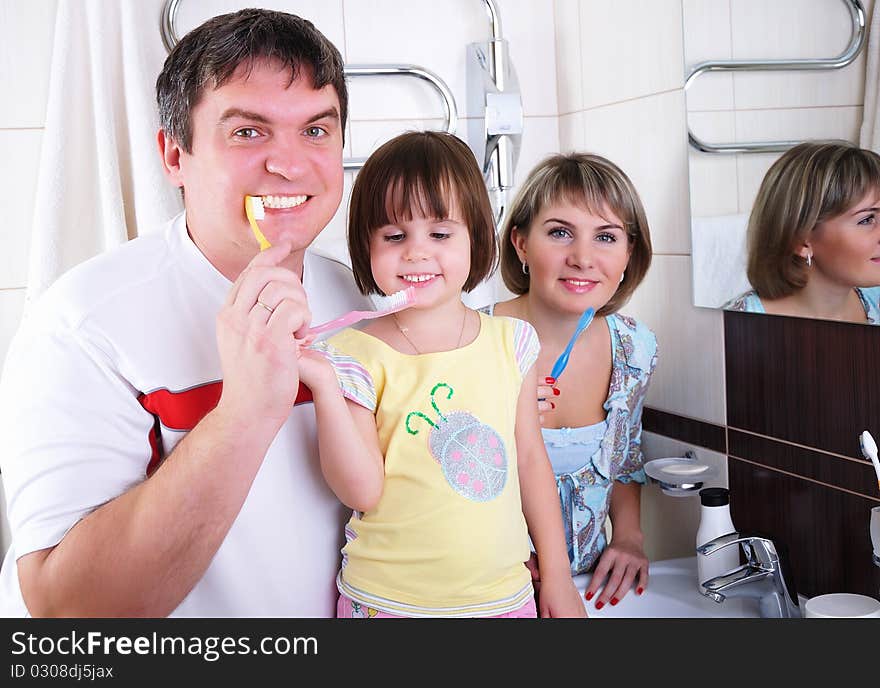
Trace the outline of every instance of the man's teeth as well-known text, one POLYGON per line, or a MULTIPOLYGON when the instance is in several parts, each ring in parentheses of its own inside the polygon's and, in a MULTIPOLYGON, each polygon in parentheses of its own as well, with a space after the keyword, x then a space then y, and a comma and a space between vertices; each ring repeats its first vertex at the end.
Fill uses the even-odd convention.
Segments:
POLYGON ((286 196, 267 195, 261 197, 265 207, 279 209, 296 207, 302 204, 308 199, 308 195, 286 196))
POLYGON ((402 275, 402 280, 415 283, 421 282, 425 282, 435 277, 435 275, 402 275))

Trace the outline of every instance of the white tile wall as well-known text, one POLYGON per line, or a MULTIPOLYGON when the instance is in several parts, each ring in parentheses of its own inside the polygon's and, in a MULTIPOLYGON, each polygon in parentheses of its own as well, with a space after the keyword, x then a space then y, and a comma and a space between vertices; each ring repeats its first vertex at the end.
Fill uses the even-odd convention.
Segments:
POLYGON ((623 310, 645 322, 656 334, 659 347, 657 368, 648 391, 647 404, 652 407, 717 424, 726 424, 723 342, 723 319, 720 311, 693 307, 691 260, 690 256, 655 255, 646 279, 623 310))
MULTIPOLYGON (((343 19, 343 0, 297 0, 293 3, 288 0, 262 0, 258 3, 250 2, 246 0, 199 0, 180 3, 175 24, 176 34, 181 36, 211 17, 255 6, 282 11, 293 12, 311 21, 342 53, 345 60, 345 37, 343 19)), ((148 28, 158 30, 159 15, 157 11, 156 26, 148 28)))
POLYGON ((682 87, 684 67, 682 40, 682 11, 681 0, 637 0, 629 2, 609 2, 605 0, 582 0, 580 7, 580 28, 584 108, 588 108, 682 87))
MULTIPOLYGON (((376 0, 370 3, 348 0, 345 4, 346 50, 348 63, 407 63, 421 66, 436 73, 451 88, 461 117, 476 116, 467 99, 466 47, 469 43, 488 41, 490 30, 485 4, 476 0, 450 0, 440 3, 429 0, 414 0, 404 3, 393 0, 376 0)), ((511 60, 519 80, 525 115, 555 115, 557 111, 555 80, 546 76, 555 73, 555 57, 552 0, 509 0, 499 4, 504 35, 509 42, 511 60)), ((356 119, 432 118, 439 112, 435 93, 407 78, 398 79, 395 83, 382 79, 375 87, 366 78, 352 83, 352 113, 356 119), (379 89, 372 96, 366 94, 366 89, 379 89)))
POLYGON ((659 253, 685 254, 690 252, 690 235, 687 154, 685 135, 686 122, 683 91, 679 89, 669 92, 584 111, 585 146, 588 150, 604 155, 620 166, 630 177, 637 189, 648 214, 654 250, 659 253))

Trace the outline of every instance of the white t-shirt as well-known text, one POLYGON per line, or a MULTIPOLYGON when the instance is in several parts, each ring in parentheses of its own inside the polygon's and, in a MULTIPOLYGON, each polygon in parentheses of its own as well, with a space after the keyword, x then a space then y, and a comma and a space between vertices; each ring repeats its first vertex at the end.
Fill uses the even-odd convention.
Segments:
MULTIPOLYGON (((189 238, 183 213, 162 229, 90 260, 64 275, 43 297, 23 323, 10 348, 0 383, 0 462, 13 541, 0 570, 0 616, 27 616, 19 587, 15 560, 24 554, 56 545, 78 520, 145 479, 151 462, 169 453, 219 398, 221 371, 216 344, 216 316, 232 284, 213 267, 189 238)), ((318 460, 314 409, 308 389, 301 386, 297 403, 267 453, 242 508, 204 575, 171 616, 284 616, 305 617, 334 615, 344 509, 323 481, 318 460)), ((368 300, 356 292, 349 267, 308 251, 304 262, 304 283, 315 323, 324 322, 354 308, 369 308, 368 300)))

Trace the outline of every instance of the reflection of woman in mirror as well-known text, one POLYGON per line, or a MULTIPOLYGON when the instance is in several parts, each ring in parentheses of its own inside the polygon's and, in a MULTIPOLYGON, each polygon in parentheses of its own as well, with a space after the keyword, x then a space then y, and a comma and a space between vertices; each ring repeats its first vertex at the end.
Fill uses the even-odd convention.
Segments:
POLYGON ((836 143, 803 143, 789 150, 772 165, 761 184, 748 224, 748 277, 753 289, 725 304, 724 309, 876 324, 880 324, 880 177, 880 156, 850 144, 836 143))
POLYGON ((644 324, 618 313, 646 274, 653 254, 645 211, 631 182, 619 168, 602 157, 584 154, 553 155, 530 172, 510 210, 503 231, 501 269, 504 283, 517 297, 494 307, 494 314, 525 319, 536 328, 540 341, 538 402, 544 439, 555 474, 566 532, 572 574, 594 571, 585 595, 589 601, 598 593, 595 605, 616 604, 634 587, 640 595, 647 584, 648 566, 640 523, 640 489, 645 480, 641 447, 641 415, 646 390, 656 363, 656 338, 644 324), (589 306, 598 314, 576 342, 564 373, 558 381, 546 377, 576 329, 577 320, 589 306), (613 533, 607 548, 604 530, 606 516, 610 517, 613 533))

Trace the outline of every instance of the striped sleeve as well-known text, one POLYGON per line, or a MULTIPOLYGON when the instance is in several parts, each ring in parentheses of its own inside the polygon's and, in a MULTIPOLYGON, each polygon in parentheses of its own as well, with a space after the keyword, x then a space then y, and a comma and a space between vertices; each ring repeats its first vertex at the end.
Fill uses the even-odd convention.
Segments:
POLYGON ((312 343, 311 348, 323 354, 330 362, 335 372, 344 397, 366 408, 372 412, 376 411, 377 399, 376 391, 372 376, 363 365, 354 358, 341 352, 341 351, 325 341, 312 343))
POLYGON ((518 319, 513 319, 515 324, 514 329, 514 346, 515 356, 521 376, 524 375, 536 361, 540 350, 540 345, 535 328, 528 322, 518 319))

